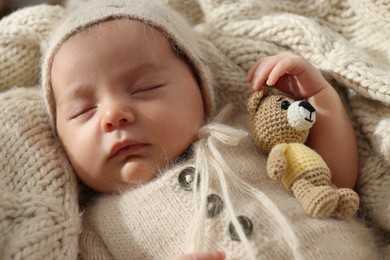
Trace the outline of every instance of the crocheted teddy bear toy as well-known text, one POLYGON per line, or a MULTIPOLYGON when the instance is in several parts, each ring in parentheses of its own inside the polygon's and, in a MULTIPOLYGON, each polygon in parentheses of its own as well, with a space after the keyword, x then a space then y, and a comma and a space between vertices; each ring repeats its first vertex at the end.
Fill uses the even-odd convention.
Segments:
POLYGON ((280 95, 270 95, 263 98, 263 91, 253 92, 248 101, 247 108, 250 115, 250 120, 249 122, 253 138, 260 149, 268 154, 267 167, 268 175, 273 179, 281 180, 285 187, 292 192, 302 205, 305 211, 311 216, 319 218, 333 216, 344 219, 353 216, 358 208, 359 204, 359 197, 352 189, 335 187, 331 182, 331 174, 330 170, 325 162, 319 154, 304 144, 306 141, 311 127, 315 121, 315 110, 311 104, 306 101, 296 101, 286 96, 280 95))

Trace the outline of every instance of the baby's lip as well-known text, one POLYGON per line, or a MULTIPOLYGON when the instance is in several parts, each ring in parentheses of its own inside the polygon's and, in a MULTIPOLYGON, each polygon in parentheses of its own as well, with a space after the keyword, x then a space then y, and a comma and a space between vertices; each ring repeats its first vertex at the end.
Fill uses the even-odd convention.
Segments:
POLYGON ((124 140, 126 141, 121 141, 114 144, 111 148, 109 154, 108 159, 111 159, 115 157, 119 157, 123 155, 127 155, 132 154, 136 155, 139 151, 147 145, 146 143, 139 142, 128 140, 124 140))

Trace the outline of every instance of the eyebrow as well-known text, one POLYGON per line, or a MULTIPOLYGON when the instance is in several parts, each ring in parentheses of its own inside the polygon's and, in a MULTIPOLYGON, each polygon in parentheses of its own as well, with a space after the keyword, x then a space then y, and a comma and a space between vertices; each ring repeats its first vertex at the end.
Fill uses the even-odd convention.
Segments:
POLYGON ((64 102, 68 100, 72 100, 85 97, 90 96, 91 90, 91 86, 89 85, 80 85, 82 84, 72 87, 71 85, 71 90, 67 91, 58 101, 58 106, 60 107, 64 102))
POLYGON ((143 63, 138 66, 134 68, 126 68, 121 71, 124 75, 127 75, 129 72, 134 73, 142 73, 151 72, 155 72, 159 70, 163 70, 164 71, 169 70, 169 67, 164 64, 158 64, 151 62, 146 62, 148 63, 143 63))

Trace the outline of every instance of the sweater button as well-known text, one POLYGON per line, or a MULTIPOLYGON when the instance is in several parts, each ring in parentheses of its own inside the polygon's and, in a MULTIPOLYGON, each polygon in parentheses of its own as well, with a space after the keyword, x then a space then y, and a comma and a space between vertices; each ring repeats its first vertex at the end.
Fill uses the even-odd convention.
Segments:
POLYGON ((210 218, 211 218, 221 213, 224 207, 224 205, 223 201, 218 195, 214 194, 211 194, 207 196, 207 217, 210 218))
MULTIPOLYGON (((244 233, 246 237, 248 237, 252 234, 253 230, 253 226, 252 222, 248 217, 244 216, 238 216, 237 219, 242 228, 244 233)), ((240 241, 239 235, 238 234, 232 222, 230 222, 228 230, 230 236, 232 240, 239 241, 240 241)))
MULTIPOLYGON (((187 191, 191 191, 193 188, 195 176, 195 168, 191 166, 189 166, 181 171, 178 177, 178 181, 181 188, 187 191)), ((198 179, 198 184, 199 182, 199 177, 198 179)))

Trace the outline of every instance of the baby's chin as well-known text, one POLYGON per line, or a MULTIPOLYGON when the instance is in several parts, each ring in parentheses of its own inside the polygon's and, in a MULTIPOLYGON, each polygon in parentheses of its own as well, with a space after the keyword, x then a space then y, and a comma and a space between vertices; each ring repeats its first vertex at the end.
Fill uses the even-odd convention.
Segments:
POLYGON ((134 188, 140 185, 143 185, 151 181, 157 177, 159 173, 159 168, 160 168, 159 164, 153 164, 145 162, 139 162, 134 161, 126 163, 122 168, 120 174, 122 183, 125 189, 129 189, 134 188))

